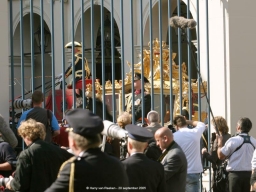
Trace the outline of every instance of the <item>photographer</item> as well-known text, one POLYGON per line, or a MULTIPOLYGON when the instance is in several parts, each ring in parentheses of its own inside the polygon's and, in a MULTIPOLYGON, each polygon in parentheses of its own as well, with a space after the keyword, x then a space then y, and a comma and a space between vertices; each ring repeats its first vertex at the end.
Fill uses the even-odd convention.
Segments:
POLYGON ((60 134, 60 130, 57 119, 56 118, 53 113, 49 110, 46 110, 42 108, 43 97, 43 93, 40 91, 36 90, 32 95, 32 98, 33 108, 30 109, 24 112, 19 120, 17 127, 18 129, 19 127, 21 122, 30 118, 36 120, 36 121, 41 123, 44 124, 46 130, 46 134, 45 141, 50 142, 52 142, 52 137, 54 137, 60 134))
POLYGON ((69 159, 72 155, 63 149, 62 149, 57 146, 44 141, 45 136, 46 134, 44 125, 30 118, 29 120, 22 122, 18 130, 19 135, 23 138, 28 148, 21 152, 18 159, 15 173, 14 178, 10 176, 10 179, 6 185, 7 188, 11 190, 17 191, 38 192, 42 192, 53 183, 57 176, 60 167, 63 162, 69 159))
POLYGON ((237 129, 238 135, 227 140, 223 147, 223 136, 217 136, 218 144, 218 156, 220 160, 228 159, 228 163, 226 169, 229 173, 228 177, 229 181, 229 190, 233 192, 243 192, 250 191, 251 164, 251 162, 256 144, 256 139, 248 135, 252 127, 252 123, 249 118, 244 117, 240 119, 237 123, 237 129))
POLYGON ((188 120, 186 121, 185 117, 181 115, 177 115, 174 119, 174 125, 176 126, 177 132, 174 133, 174 140, 182 149, 185 154, 187 161, 188 164, 187 169, 186 188, 186 192, 194 192, 199 190, 199 182, 200 174, 203 170, 202 163, 201 164, 200 143, 201 135, 202 135, 205 129, 205 124, 201 122, 195 121, 190 121, 188 120), (194 127, 196 127, 192 129, 188 128, 188 124, 194 127))
MULTIPOLYGON (((208 153, 206 148, 203 148, 202 151, 203 157, 205 158, 212 163, 213 175, 212 180, 212 184, 213 192, 221 192, 226 191, 227 182, 223 181, 216 181, 216 178, 218 170, 220 171, 223 160, 220 160, 218 157, 217 152, 218 146, 218 142, 216 138, 216 132, 212 133, 211 142, 211 146, 210 153, 208 153)), ((213 129, 218 129, 219 133, 222 135, 223 139, 223 144, 225 144, 225 142, 232 136, 228 133, 229 129, 226 121, 223 117, 219 116, 216 116, 211 122, 213 129)))

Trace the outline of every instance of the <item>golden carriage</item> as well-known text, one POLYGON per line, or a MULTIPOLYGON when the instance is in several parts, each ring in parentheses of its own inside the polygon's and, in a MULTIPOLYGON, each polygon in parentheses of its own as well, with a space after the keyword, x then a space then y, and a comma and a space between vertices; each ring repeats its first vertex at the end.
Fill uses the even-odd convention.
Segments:
MULTIPOLYGON (((118 113, 122 112, 122 105, 123 107, 122 99, 123 95, 131 92, 132 84, 132 71, 131 67, 134 66, 134 72, 141 73, 143 64, 144 75, 150 82, 149 84, 145 84, 146 91, 150 92, 151 89, 154 89, 154 95, 161 97, 161 87, 163 90, 164 98, 170 97, 170 89, 172 89, 173 97, 174 98, 173 105, 173 115, 180 114, 180 109, 186 109, 190 112, 189 105, 189 101, 193 101, 192 118, 198 120, 198 111, 194 110, 194 106, 197 106, 198 101, 193 98, 189 99, 188 91, 190 86, 188 81, 187 68, 184 61, 181 66, 182 78, 181 86, 180 88, 179 73, 179 66, 175 62, 176 53, 172 53, 172 63, 170 67, 170 61, 169 50, 166 46, 166 42, 162 42, 162 69, 163 67, 162 75, 163 77, 161 79, 160 48, 160 43, 157 39, 153 41, 153 53, 152 57, 153 71, 151 71, 150 63, 151 55, 149 49, 144 49, 142 55, 143 61, 132 65, 128 61, 127 63, 130 68, 130 70, 126 75, 124 82, 125 93, 122 93, 122 81, 115 80, 114 84, 115 90, 113 92, 113 86, 110 80, 106 81, 105 90, 107 95, 113 95, 113 93, 118 94, 117 111, 118 113), (182 89, 182 97, 182 102, 180 102, 180 89, 182 89), (170 77, 170 70, 172 70, 172 73, 170 77), (153 82, 150 80, 153 79, 153 82), (182 103, 182 106, 179 104, 182 103)), ((191 88, 192 96, 198 94, 198 81, 192 79, 191 88)), ((102 85, 100 85, 99 80, 95 82, 96 97, 102 98, 102 85)), ((168 105, 165 101, 169 99, 164 99, 164 108, 165 112, 164 116, 168 115, 172 110, 168 109, 168 105)), ((91 95, 92 85, 88 84, 86 90, 86 94, 91 95)), ((203 88, 207 89, 207 82, 203 82, 203 86, 201 86, 201 93, 205 95, 203 88)), ((206 119, 206 112, 202 111, 201 114, 201 119, 206 119)), ((155 104, 155 108, 160 108, 160 102, 155 104)), ((164 119, 165 123, 168 121, 168 117, 164 119)))

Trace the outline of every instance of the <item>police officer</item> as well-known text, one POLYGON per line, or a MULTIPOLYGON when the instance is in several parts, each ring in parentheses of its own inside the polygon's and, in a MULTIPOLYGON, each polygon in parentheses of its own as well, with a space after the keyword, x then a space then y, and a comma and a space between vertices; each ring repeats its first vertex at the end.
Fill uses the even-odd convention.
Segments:
MULTIPOLYGON (((77 81, 82 79, 82 65, 84 64, 85 75, 85 79, 88 79, 90 75, 90 71, 87 60, 86 61, 85 57, 83 62, 82 54, 81 50, 82 46, 81 44, 75 41, 74 42, 74 49, 75 57, 74 55, 75 73, 75 84, 77 81)), ((65 78, 66 78, 71 75, 73 71, 72 72, 73 67, 72 66, 72 61, 67 69, 66 68, 65 74, 65 78)), ((72 49, 72 42, 69 42, 69 43, 65 45, 65 48, 72 49)), ((71 82, 69 85, 68 83, 68 87, 70 87, 72 86, 71 82)), ((60 88, 62 89, 62 84, 60 84, 60 88)))
POLYGON ((153 138, 153 134, 145 128, 129 124, 125 128, 128 132, 128 143, 127 147, 130 157, 121 162, 124 164, 128 177, 129 181, 129 186, 134 188, 133 190, 137 191, 158 192, 165 192, 165 184, 164 169, 161 164, 146 157, 144 151, 148 146, 148 141, 153 138))
POLYGON ((66 119, 71 128, 66 128, 69 132, 69 145, 73 152, 76 156, 63 164, 61 168, 57 180, 45 192, 60 192, 64 191, 75 192, 79 192, 99 190, 107 191, 125 191, 125 186, 128 187, 128 179, 123 166, 119 160, 104 153, 100 150, 99 146, 101 143, 101 139, 100 134, 103 130, 103 120, 88 110, 78 108, 73 110, 72 110, 66 114, 66 119))
POLYGON ((134 90, 135 88, 134 97, 134 101, 132 101, 132 93, 128 94, 126 97, 126 102, 125 107, 126 105, 126 111, 132 115, 132 105, 134 105, 134 114, 135 122, 139 123, 142 122, 142 119, 147 117, 148 112, 151 110, 151 95, 148 93, 147 93, 145 89, 141 87, 142 81, 142 77, 144 80, 144 84, 149 83, 148 79, 143 76, 139 73, 135 73, 134 78, 134 90), (142 103, 144 100, 144 107, 142 110, 142 103), (142 98, 142 92, 144 92, 144 98, 142 98), (144 115, 142 118, 142 112, 144 109, 144 115))

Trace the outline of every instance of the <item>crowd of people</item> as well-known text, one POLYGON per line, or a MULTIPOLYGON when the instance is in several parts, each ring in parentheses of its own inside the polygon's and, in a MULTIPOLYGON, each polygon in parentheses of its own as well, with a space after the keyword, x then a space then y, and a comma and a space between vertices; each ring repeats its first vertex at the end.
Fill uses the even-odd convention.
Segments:
MULTIPOLYGON (((172 124, 174 128, 165 127, 161 124, 158 112, 150 109, 151 95, 141 88, 142 81, 148 82, 142 75, 136 73, 134 78, 135 96, 135 102, 131 100, 133 96, 129 95, 127 99, 126 110, 117 118, 116 122, 119 127, 127 132, 126 145, 125 158, 120 159, 121 153, 110 153, 102 150, 102 133, 104 126, 102 118, 87 109, 79 108, 68 110, 65 116, 66 125, 65 129, 68 135, 68 148, 59 146, 52 143, 52 139, 61 133, 57 119, 51 111, 42 108, 43 96, 42 91, 34 91, 32 97, 33 107, 22 114, 17 126, 17 132, 25 143, 26 147, 18 156, 9 143, 0 138, 0 175, 9 179, 2 183, 5 191, 54 192, 77 192, 101 190, 108 191, 187 192, 198 192, 200 188, 200 176, 204 170, 202 160, 204 158, 212 163, 213 176, 211 191, 216 192, 247 192, 256 190, 256 139, 249 135, 252 125, 250 119, 245 117, 238 120, 237 125, 237 134, 231 138, 226 120, 219 116, 214 117, 210 123, 214 131, 211 135, 210 152, 202 146, 202 140, 207 143, 204 136, 209 126, 203 122, 190 120, 188 115, 183 113, 174 117, 172 124), (218 174, 227 162, 223 175, 218 174), (131 124, 134 117, 135 124, 131 124)), ((111 143, 120 144, 116 138, 106 138, 111 143)), ((0 125, 1 132, 4 125, 0 125)))

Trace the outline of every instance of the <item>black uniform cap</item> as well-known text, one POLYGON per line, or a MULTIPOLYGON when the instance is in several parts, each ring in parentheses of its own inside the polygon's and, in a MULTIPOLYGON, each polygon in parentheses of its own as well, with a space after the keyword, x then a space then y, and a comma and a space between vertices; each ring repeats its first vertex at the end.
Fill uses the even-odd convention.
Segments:
MULTIPOLYGON (((141 74, 136 72, 134 75, 134 80, 136 81, 137 80, 141 80, 142 76, 141 74)), ((148 79, 144 76, 143 75, 144 81, 144 83, 149 83, 148 79)))
POLYGON ((128 137, 134 140, 142 142, 148 142, 152 137, 153 139, 153 134, 145 128, 138 126, 130 124, 128 125, 126 125, 125 128, 126 129, 128 133, 128 137))
POLYGON ((86 109, 77 108, 70 111, 66 114, 66 119, 70 127, 71 128, 67 128, 66 131, 71 131, 82 136, 90 136, 98 134, 102 132, 104 127, 102 119, 98 116, 94 114, 90 111, 86 109))

